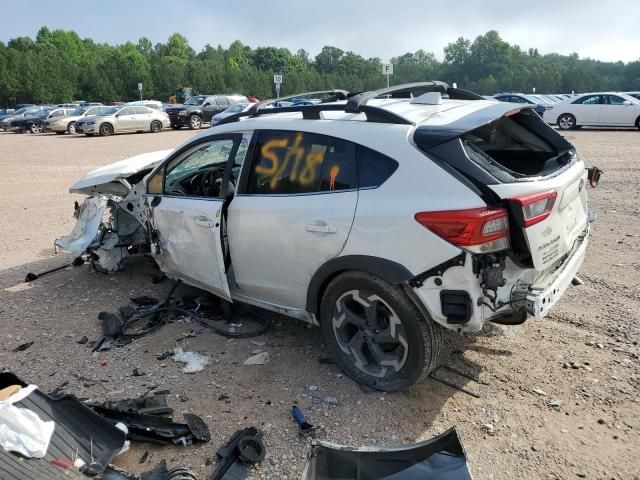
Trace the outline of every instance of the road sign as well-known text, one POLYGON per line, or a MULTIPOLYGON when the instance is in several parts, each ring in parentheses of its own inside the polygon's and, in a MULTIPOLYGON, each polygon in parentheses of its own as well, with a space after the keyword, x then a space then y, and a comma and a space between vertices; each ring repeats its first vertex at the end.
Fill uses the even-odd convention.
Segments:
POLYGON ((273 80, 275 84, 281 84, 283 79, 283 76, 279 74, 275 74, 274 76, 274 80, 273 80))
POLYGON ((393 64, 384 64, 382 67, 382 73, 385 75, 392 75, 393 73, 393 64))
POLYGON ((138 90, 141 91, 142 91, 143 87, 143 84, 142 83, 138 83, 138 90))

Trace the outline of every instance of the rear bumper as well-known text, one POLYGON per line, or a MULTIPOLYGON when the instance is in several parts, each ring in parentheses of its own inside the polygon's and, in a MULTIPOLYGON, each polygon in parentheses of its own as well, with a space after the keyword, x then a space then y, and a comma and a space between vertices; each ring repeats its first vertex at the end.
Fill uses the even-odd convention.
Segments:
POLYGON ((588 241, 588 228, 583 236, 578 239, 574 248, 571 254, 550 279, 549 279, 542 285, 534 285, 530 287, 526 297, 526 308, 528 313, 536 318, 543 318, 561 297, 571 283, 585 259, 588 241))

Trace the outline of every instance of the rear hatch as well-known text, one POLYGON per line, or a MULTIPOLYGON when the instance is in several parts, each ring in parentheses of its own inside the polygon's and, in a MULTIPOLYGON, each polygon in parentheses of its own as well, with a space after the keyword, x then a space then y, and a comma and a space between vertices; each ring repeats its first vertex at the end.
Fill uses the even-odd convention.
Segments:
POLYGON ((528 107, 513 109, 513 105, 503 104, 490 105, 447 125, 438 126, 420 125, 414 133, 415 144, 455 176, 475 190, 490 205, 500 205, 506 207, 509 213, 511 247, 518 261, 537 270, 544 271, 570 251, 587 226, 586 171, 573 146, 528 107))

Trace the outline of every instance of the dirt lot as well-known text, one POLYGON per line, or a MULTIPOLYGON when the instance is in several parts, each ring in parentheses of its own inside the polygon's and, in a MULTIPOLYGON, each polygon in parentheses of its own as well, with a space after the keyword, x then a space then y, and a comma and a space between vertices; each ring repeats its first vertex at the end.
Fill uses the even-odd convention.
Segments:
POLYGON ((640 131, 579 130, 568 135, 588 165, 598 165, 606 171, 599 189, 590 191, 591 206, 599 213, 591 234, 589 256, 580 273, 586 284, 570 289, 548 318, 513 327, 490 326, 482 335, 449 338, 450 362, 480 376, 489 386, 466 385, 482 393, 482 398, 475 398, 429 379, 403 393, 389 395, 363 391, 333 365, 318 362, 324 356, 320 332, 289 319, 277 319, 272 330, 260 338, 272 359, 264 366, 243 366, 243 361, 260 347, 248 340, 229 340, 192 324, 174 323, 123 348, 116 348, 92 357, 89 347, 76 343, 83 335, 95 340, 99 334, 98 312, 115 311, 133 295, 162 296, 169 284, 152 285, 148 269, 134 266, 113 276, 92 273, 87 266, 64 270, 26 286, 20 284, 26 273, 61 265, 70 257, 52 254, 52 240, 71 229, 73 196, 67 193, 68 186, 88 170, 135 154, 175 146, 192 135, 187 131, 94 138, 0 133, 0 178, 3 188, 0 203, 0 363, 47 392, 68 380, 66 391, 81 397, 110 400, 141 395, 153 386, 171 391, 170 401, 178 420, 184 411, 202 415, 212 431, 210 444, 179 448, 135 444, 116 463, 138 474, 165 457, 171 465, 189 465, 204 479, 211 471, 216 449, 238 428, 254 425, 266 432, 267 457, 252 478, 299 478, 308 450, 307 440, 300 439, 290 416, 291 405, 297 401, 312 422, 326 426, 319 438, 350 445, 398 444, 423 440, 457 425, 475 479, 545 478, 640 479, 640 315, 640 201, 640 131), (156 354, 178 347, 211 355, 212 362, 201 372, 187 376, 173 360, 157 361, 156 354), (312 402, 310 388, 337 398, 337 405, 312 402), (12 353, 17 345, 31 341, 35 343, 24 352, 12 353), (198 335, 178 341, 182 335, 193 330, 198 335), (132 369, 138 368, 146 375, 133 378, 132 369), (145 450, 150 452, 145 464, 138 463, 145 450))

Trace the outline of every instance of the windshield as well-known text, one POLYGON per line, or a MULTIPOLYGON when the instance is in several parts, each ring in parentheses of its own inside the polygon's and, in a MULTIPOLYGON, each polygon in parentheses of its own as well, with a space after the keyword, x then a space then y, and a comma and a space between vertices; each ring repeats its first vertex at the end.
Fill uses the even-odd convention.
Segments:
POLYGON ((241 104, 237 104, 230 107, 226 110, 226 113, 236 113, 241 112, 245 109, 248 104, 240 103, 241 104))
POLYGON ((199 105, 203 103, 206 97, 204 96, 193 96, 188 99, 184 104, 187 105, 199 105))
POLYGON ((111 107, 106 110, 98 114, 98 115, 103 116, 108 116, 113 115, 119 111, 121 107, 111 107))
POLYGON ((23 107, 12 113, 11 115, 19 115, 24 113, 28 110, 27 109, 26 107, 23 107))
POLYGON ((25 116, 34 115, 40 111, 40 108, 38 107, 31 107, 24 112, 25 114, 25 116))

